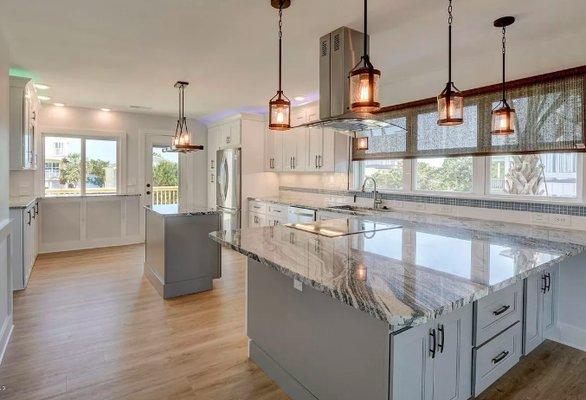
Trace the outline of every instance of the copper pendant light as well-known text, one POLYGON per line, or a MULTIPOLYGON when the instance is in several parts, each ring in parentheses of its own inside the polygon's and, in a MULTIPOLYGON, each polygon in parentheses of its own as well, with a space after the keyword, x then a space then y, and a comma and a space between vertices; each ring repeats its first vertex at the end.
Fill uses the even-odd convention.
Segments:
POLYGON ((437 98, 438 112, 438 119, 437 124, 441 126, 451 126, 463 124, 463 117, 464 99, 462 94, 455 86, 452 81, 452 24, 453 20, 452 11, 452 0, 449 0, 448 12, 449 38, 449 78, 445 88, 437 98))
POLYGON ((184 111, 184 93, 185 87, 189 85, 189 82, 179 81, 173 86, 179 90, 179 110, 175 133, 173 137, 171 146, 163 150, 166 152, 177 152, 186 153, 204 149, 204 145, 196 145, 191 143, 191 136, 187 127, 187 123, 184 111))
POLYGON ((271 0, 271 5, 279 10, 279 28, 278 32, 279 52, 279 84, 277 93, 269 102, 269 129, 274 130, 281 131, 290 130, 290 118, 291 104, 289 99, 285 95, 282 89, 282 10, 290 6, 290 0, 271 0))
POLYGON ((371 113, 379 110, 380 106, 378 89, 378 85, 381 74, 379 70, 375 69, 369 58, 368 46, 367 23, 367 0, 364 0, 364 32, 363 55, 360 60, 350 72, 349 76, 350 82, 350 111, 357 113, 371 113))
POLYGON ((505 16, 494 21, 494 26, 497 27, 502 28, 502 98, 500 102, 492 111, 491 133, 494 135, 500 135, 502 136, 514 134, 515 130, 515 110, 508 105, 506 98, 506 68, 506 28, 515 22, 515 18, 511 16, 505 16))

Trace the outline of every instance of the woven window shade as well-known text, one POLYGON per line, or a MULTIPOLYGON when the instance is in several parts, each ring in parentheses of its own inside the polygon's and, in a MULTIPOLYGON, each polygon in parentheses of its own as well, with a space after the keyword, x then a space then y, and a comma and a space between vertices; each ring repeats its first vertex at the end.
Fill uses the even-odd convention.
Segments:
POLYGON ((501 95, 498 85, 465 92, 464 124, 451 127, 438 126, 435 99, 429 99, 384 109, 376 117, 397 125, 390 128, 361 132, 356 135, 369 137, 369 150, 352 149, 353 160, 459 156, 467 155, 522 154, 548 152, 585 152, 585 114, 586 66, 575 69, 508 83, 507 98, 516 111, 515 133, 508 136, 495 136, 490 133, 491 111, 500 99, 501 95))

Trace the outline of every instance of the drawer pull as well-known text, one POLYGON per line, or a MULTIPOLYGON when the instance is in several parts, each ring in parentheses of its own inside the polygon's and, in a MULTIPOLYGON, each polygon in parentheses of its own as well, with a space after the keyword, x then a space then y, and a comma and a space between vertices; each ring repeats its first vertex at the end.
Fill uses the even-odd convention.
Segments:
POLYGON ((497 364, 498 363, 504 359, 506 358, 509 353, 509 351, 504 351, 499 354, 499 355, 492 359, 493 364, 497 364))
POLYGON ((497 310, 493 312, 493 315, 497 316, 502 314, 507 311, 510 307, 510 305, 507 305, 503 306, 497 310))
POLYGON ((551 287, 551 275, 552 274, 549 273, 545 274, 545 288, 547 292, 549 292, 551 287))

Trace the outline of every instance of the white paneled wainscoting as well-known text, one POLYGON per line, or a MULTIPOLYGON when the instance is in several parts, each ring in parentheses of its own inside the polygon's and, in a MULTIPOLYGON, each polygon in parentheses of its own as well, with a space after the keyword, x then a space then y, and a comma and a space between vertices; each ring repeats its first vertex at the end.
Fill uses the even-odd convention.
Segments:
POLYGON ((139 243, 143 241, 142 213, 140 195, 110 195, 106 196, 92 196, 43 198, 40 203, 41 213, 39 240, 39 252, 43 253, 139 243))

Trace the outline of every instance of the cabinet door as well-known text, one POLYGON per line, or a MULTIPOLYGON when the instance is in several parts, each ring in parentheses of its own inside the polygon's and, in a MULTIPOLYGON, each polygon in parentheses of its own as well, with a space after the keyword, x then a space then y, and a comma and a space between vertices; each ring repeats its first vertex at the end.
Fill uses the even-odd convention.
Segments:
POLYGON ((208 170, 215 170, 216 166, 216 153, 218 149, 218 144, 220 133, 220 129, 217 127, 213 127, 208 130, 207 154, 208 156, 208 170))
POLYGON ((319 127, 308 128, 308 136, 309 154, 309 158, 308 171, 319 171, 323 157, 323 128, 319 127))
POLYGON ((321 157, 319 161, 319 170, 322 172, 335 172, 335 131, 330 128, 323 128, 323 136, 321 157))
POLYGON ((523 352, 524 356, 528 354, 543 342, 543 331, 541 322, 542 304, 542 291, 545 287, 544 274, 537 274, 529 277, 525 280, 524 297, 524 329, 523 352))
POLYGON ((265 137, 265 158, 264 165, 265 171, 275 172, 282 171, 283 163, 283 134, 277 131, 272 131, 267 129, 265 137))
POLYGON ((392 376, 392 400, 425 400, 432 399, 433 392, 432 387, 433 362, 430 351, 432 345, 431 332, 431 324, 423 324, 392 336, 392 354, 391 361, 393 365, 391 370, 392 376))
POLYGON ((228 126, 227 135, 227 140, 226 145, 231 146, 236 146, 240 145, 241 141, 241 122, 239 119, 238 121, 234 121, 229 123, 228 126))
POLYGON ((294 161, 297 155, 297 139, 293 132, 288 132, 283 135, 283 149, 282 166, 283 171, 294 171, 294 161))
POLYGON ((556 322, 556 297, 556 287, 559 267, 554 267, 546 272, 546 288, 542 295, 542 311, 543 319, 542 323, 543 335, 547 339, 555 328, 556 322))
POLYGON ((438 349, 434 359, 433 376, 433 400, 466 400, 471 396, 472 358, 472 307, 466 307, 461 310, 452 312, 437 320, 437 335, 438 349))

